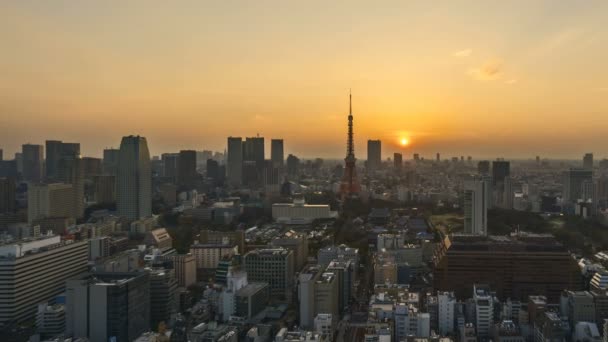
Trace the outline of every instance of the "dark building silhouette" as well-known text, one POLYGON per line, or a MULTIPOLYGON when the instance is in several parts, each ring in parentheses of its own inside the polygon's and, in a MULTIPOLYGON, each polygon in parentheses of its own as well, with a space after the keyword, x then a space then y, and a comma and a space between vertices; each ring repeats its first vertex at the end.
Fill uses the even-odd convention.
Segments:
POLYGON ((196 182, 198 178, 198 174, 196 170, 196 151, 192 150, 183 150, 179 152, 178 160, 177 175, 177 183, 181 190, 190 190, 195 188, 196 182))
POLYGON ((281 166, 275 162, 271 160, 266 160, 265 162, 263 183, 267 191, 270 191, 278 193, 280 191, 281 173, 281 166))
POLYGON ((178 172, 178 167, 179 153, 165 153, 161 155, 163 167, 163 177, 170 178, 174 182, 176 181, 178 172))
POLYGON ((272 139, 271 142, 271 161, 276 165, 280 165, 281 167, 284 163, 284 147, 283 140, 281 139, 272 139))
POLYGON ((151 166, 148 145, 145 137, 137 136, 127 136, 122 138, 116 180, 116 187, 117 209, 118 215, 123 216, 131 220, 137 220, 144 217, 149 217, 152 213, 151 206, 152 198, 151 175, 151 166))
POLYGON ((120 149, 104 149, 103 154, 103 161, 102 163, 103 173, 107 175, 111 175, 116 176, 117 172, 117 168, 120 149))
POLYGON ((227 172, 227 179, 230 184, 234 186, 238 186, 242 184, 243 176, 242 174, 243 170, 243 159, 244 155, 243 150, 243 145, 242 138, 238 137, 228 137, 227 142, 227 166, 226 164, 227 172))
POLYGON ((16 186, 15 181, 11 178, 0 178, 0 213, 7 213, 14 212, 16 208, 16 186))
POLYGON ((510 162, 508 161, 501 160, 497 160, 492 162, 492 167, 493 185, 496 185, 498 183, 504 183, 504 179, 510 175, 510 162))
POLYGON ((583 193, 582 189, 585 182, 592 182, 593 173, 591 169, 571 168, 563 173, 563 186, 562 197, 565 202, 574 202, 579 199, 583 199, 583 193))
POLYGON ((288 155, 286 163, 287 169, 287 174, 290 178, 295 179, 297 176, 299 169, 300 159, 295 156, 291 154, 288 155))
POLYGON ((84 175, 86 179, 92 179, 93 176, 102 174, 102 159, 98 158, 88 157, 83 157, 82 159, 84 171, 84 175))
POLYGON ((394 168, 397 170, 401 170, 403 167, 403 157, 401 153, 394 153, 394 168))
POLYGON ((381 166, 381 140, 368 140, 367 145, 367 169, 371 172, 378 170, 381 166))
POLYGON ((483 161, 479 161, 477 167, 478 173, 481 175, 489 175, 490 173, 490 162, 487 160, 481 160, 483 161))
POLYGON ((16 160, 0 160, 0 177, 6 177, 16 179, 18 179, 19 174, 17 168, 17 164, 16 160))
POLYGON ((75 159, 80 157, 80 143, 65 143, 61 141, 53 140, 48 140, 45 142, 46 148, 46 177, 53 180, 57 180, 59 177, 59 166, 60 160, 64 158, 75 159))
POLYGON ((35 182, 39 182, 43 179, 44 161, 44 148, 42 145, 24 144, 22 148, 23 177, 25 181, 35 182))
POLYGON ((243 161, 255 161, 256 165, 263 166, 264 161, 265 157, 264 148, 264 137, 248 137, 243 143, 243 161))
POLYGON ((216 160, 210 159, 209 158, 206 162, 206 173, 207 177, 212 179, 214 180, 218 180, 220 176, 220 169, 219 164, 216 160))
POLYGON ((255 161, 244 161, 243 163, 242 176, 243 177, 242 184, 250 187, 258 185, 259 173, 257 167, 257 165, 255 161))
POLYGON ((522 234, 515 236, 489 236, 453 235, 444 239, 436 253, 434 273, 434 289, 440 291, 454 291, 458 298, 465 299, 469 297, 474 284, 480 283, 487 284, 496 292, 499 299, 525 300, 529 295, 545 295, 552 302, 557 302, 563 289, 576 290, 581 288, 580 270, 567 248, 559 244, 552 235, 522 234))
POLYGON ((590 170, 593 169, 593 165, 594 161, 593 153, 586 153, 583 158, 583 168, 586 169, 590 170))

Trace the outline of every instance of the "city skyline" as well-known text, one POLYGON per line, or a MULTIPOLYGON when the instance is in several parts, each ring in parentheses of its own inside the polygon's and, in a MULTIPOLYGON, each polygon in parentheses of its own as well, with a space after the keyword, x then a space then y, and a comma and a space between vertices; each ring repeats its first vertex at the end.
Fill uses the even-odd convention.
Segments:
POLYGON ((499 4, 460 2, 437 4, 388 2, 383 6, 373 6, 358 2, 290 4, 270 2, 233 6, 221 3, 184 2, 181 6, 152 2, 76 4, 65 2, 47 4, 27 1, 2 4, 0 32, 3 43, 0 119, 1 145, 7 156, 19 150, 22 143, 42 144, 46 138, 83 142, 83 155, 100 156, 103 147, 118 147, 121 136, 136 134, 147 137, 153 155, 184 149, 224 150, 226 136, 261 136, 286 140, 285 151, 304 157, 343 158, 344 125, 349 110, 345 100, 350 87, 353 91, 353 112, 357 129, 355 145, 361 153, 368 139, 381 139, 384 158, 400 151, 407 156, 416 153, 430 157, 439 152, 446 157, 465 154, 483 158, 532 158, 536 155, 576 159, 585 151, 594 151, 598 157, 608 123, 608 104, 603 100, 608 89, 608 72, 600 63, 608 57, 608 33, 604 25, 607 3, 512 2, 499 4), (405 149, 399 148, 399 140, 406 138, 411 144, 405 149))
POLYGON ((608 25, 608 2, 505 1, 456 0, 444 2, 388 0, 373 3, 361 0, 307 1, 156 0, 56 1, 0 2, 0 332, 3 341, 307 342, 608 342, 608 152, 604 148, 608 126, 608 25))

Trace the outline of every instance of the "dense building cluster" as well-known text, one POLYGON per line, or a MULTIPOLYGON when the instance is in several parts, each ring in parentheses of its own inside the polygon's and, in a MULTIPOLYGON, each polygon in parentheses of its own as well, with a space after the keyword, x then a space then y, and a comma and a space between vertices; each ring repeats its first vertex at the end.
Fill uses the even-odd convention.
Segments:
POLYGON ((0 160, 0 330, 8 340, 69 341, 155 341, 234 342, 349 341, 416 342, 483 341, 524 342, 608 340, 608 254, 601 249, 607 247, 589 235, 582 242, 566 240, 573 233, 558 226, 567 219, 577 219, 580 225, 605 221, 608 203, 608 162, 594 163, 592 154, 585 154, 582 163, 536 160, 474 160, 465 156, 442 159, 440 154, 429 160, 416 153, 409 159, 400 152, 383 161, 382 140, 368 140, 366 161, 358 166, 354 146, 354 117, 351 108, 348 118, 347 145, 345 161, 300 158, 289 153, 282 139, 271 139, 269 160, 264 137, 228 137, 225 152, 186 150, 154 156, 146 138, 139 136, 123 136, 119 148, 103 150, 103 158, 81 157, 80 144, 49 140, 45 145, 25 144, 12 160, 0 160), (538 232, 544 221, 553 228, 538 232), (509 218, 497 219, 495 211, 509 218))

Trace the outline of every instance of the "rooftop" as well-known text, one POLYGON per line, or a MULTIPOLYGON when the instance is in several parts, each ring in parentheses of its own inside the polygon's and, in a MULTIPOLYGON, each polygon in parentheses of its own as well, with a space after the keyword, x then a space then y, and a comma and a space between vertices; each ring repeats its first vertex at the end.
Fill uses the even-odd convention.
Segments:
POLYGON ((0 260, 7 259, 14 259, 51 250, 73 243, 73 240, 61 240, 61 237, 57 235, 48 235, 35 238, 29 238, 0 244, 0 260))
POLYGON ((449 237, 450 251, 498 251, 521 252, 567 252, 567 249, 562 245, 550 234, 533 234, 519 233, 521 234, 510 236, 487 236, 464 234, 454 234, 449 237))
POLYGON ((241 288, 236 292, 236 296, 244 297, 248 297, 260 291, 268 286, 268 284, 266 283, 249 283, 249 284, 241 288))

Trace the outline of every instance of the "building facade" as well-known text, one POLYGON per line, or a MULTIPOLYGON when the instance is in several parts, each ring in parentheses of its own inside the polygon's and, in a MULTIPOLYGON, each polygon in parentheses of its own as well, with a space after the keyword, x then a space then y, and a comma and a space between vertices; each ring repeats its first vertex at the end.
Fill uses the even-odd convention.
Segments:
POLYGON ((0 324, 18 323, 34 318, 36 314, 38 303, 46 302, 65 291, 65 281, 87 271, 88 251, 88 245, 87 241, 67 242, 62 242, 59 236, 46 236, 38 239, 26 240, 16 243, 0 245, 0 324))
POLYGON ((118 214, 132 220, 136 220, 151 215, 151 203, 152 199, 151 188, 151 172, 150 157, 146 138, 138 136, 128 136, 122 138, 118 163, 116 190, 117 194, 117 208, 118 214))

